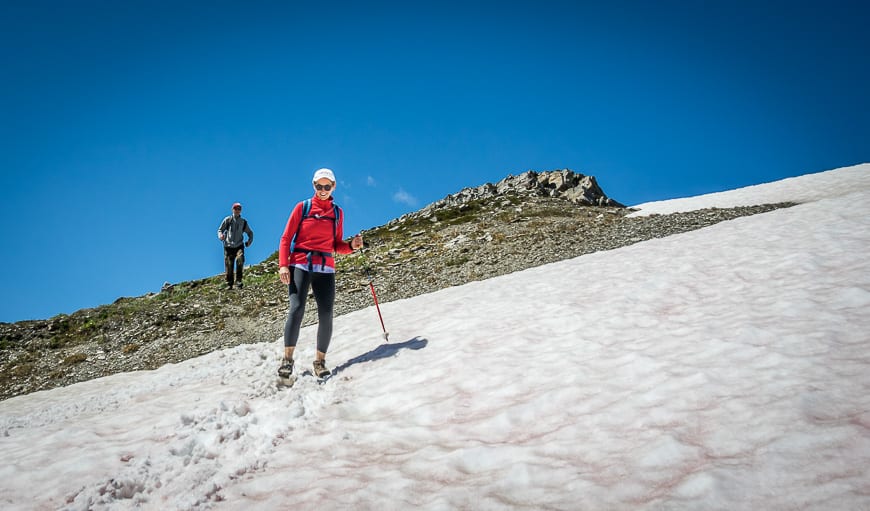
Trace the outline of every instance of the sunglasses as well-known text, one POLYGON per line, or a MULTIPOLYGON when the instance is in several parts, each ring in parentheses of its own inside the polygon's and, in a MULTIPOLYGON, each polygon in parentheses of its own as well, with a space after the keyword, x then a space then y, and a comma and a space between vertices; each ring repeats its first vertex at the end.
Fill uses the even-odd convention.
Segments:
POLYGON ((323 185, 319 184, 315 184, 315 186, 316 190, 320 191, 321 190, 327 191, 331 191, 333 187, 333 186, 329 184, 323 185))

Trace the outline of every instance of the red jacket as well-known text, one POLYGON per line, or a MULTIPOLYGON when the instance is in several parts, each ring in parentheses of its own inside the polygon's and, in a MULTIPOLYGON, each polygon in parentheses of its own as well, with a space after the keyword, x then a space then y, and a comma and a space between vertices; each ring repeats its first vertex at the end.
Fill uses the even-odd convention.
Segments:
MULTIPOLYGON (((303 212, 303 202, 298 203, 294 208, 288 220, 279 244, 279 266, 308 265, 308 254, 298 251, 313 251, 327 253, 351 254, 353 250, 349 244, 343 240, 343 214, 336 222, 334 205, 332 197, 326 200, 319 199, 316 195, 311 199, 311 207, 308 217, 300 223, 303 212), (295 234, 296 236, 294 253, 290 253, 290 246, 295 234), (299 231, 297 236, 297 227, 299 231)), ((334 270, 335 265, 333 257, 329 256, 322 258, 318 255, 314 257, 314 264, 322 264, 334 270)))

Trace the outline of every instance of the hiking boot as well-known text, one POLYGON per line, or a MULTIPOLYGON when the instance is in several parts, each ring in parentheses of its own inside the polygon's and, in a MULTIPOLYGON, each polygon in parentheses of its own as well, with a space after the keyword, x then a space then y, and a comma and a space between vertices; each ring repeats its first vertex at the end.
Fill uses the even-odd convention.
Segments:
POLYGON ((227 285, 227 289, 233 289, 233 285, 232 283, 228 283, 227 285))
POLYGON ((236 283, 236 286, 240 289, 242 289, 244 286, 242 281, 240 281, 236 283))
POLYGON ((284 359, 282 365, 279 367, 278 372, 279 377, 284 378, 288 378, 292 375, 294 367, 294 359, 284 359))
POLYGON ((328 377, 331 373, 329 369, 327 369, 326 365, 325 360, 315 360, 313 364, 313 369, 314 375, 320 378, 328 377))

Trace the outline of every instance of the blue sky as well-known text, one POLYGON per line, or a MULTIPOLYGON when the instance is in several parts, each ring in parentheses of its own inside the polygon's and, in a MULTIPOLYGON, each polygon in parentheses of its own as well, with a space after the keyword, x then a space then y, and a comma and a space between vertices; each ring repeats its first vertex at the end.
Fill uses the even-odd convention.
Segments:
POLYGON ((6 203, 1 321, 44 318, 159 290, 162 284, 216 275, 223 271, 221 246, 214 233, 233 202, 240 201, 256 237, 247 261, 256 264, 274 252, 292 206, 311 194, 310 174, 323 165, 334 169, 339 181, 336 198, 346 211, 346 234, 374 227, 461 189, 526 171, 565 168, 596 176, 608 196, 627 204, 712 192, 870 161, 870 58, 870 16, 864 2, 689 2, 326 2, 58 2, 37 1, 0 3, 0 182, 6 203))

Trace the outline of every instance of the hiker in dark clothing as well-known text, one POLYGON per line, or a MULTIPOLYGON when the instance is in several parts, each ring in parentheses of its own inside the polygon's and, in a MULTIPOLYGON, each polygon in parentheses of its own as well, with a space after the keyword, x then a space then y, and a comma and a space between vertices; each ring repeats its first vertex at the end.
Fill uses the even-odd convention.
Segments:
POLYGON ((219 239, 223 241, 224 249, 227 289, 232 289, 235 283, 239 288, 243 288, 244 247, 250 247, 253 240, 253 232, 245 219, 241 217, 242 205, 237 202, 232 205, 232 215, 226 217, 222 222, 217 233, 219 239), (247 242, 244 242, 244 232, 248 235, 247 242))

